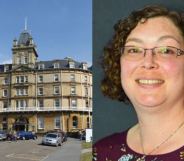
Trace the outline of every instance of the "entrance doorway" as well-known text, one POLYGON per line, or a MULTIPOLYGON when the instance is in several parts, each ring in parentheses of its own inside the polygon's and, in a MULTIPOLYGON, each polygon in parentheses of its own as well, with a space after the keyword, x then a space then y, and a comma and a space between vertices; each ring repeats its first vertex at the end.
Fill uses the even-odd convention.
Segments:
POLYGON ((28 131, 28 127, 29 123, 28 119, 25 117, 22 116, 18 117, 15 121, 14 126, 14 130, 17 131, 28 131))

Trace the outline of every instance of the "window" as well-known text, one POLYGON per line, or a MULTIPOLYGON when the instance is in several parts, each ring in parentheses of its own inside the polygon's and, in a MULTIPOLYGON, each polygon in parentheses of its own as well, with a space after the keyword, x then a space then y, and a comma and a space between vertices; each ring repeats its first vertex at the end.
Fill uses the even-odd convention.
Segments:
POLYGON ((59 68, 59 63, 54 63, 54 68, 59 68))
POLYGON ((54 86, 54 94, 57 95, 60 93, 59 86, 54 86))
POLYGON ((28 76, 17 76, 16 79, 16 83, 27 83, 28 81, 28 76))
POLYGON ((76 88, 77 87, 73 86, 71 88, 71 95, 75 95, 76 93, 76 88))
POLYGON ((44 129, 44 118, 42 117, 38 117, 38 129, 44 129))
POLYGON ((42 99, 38 100, 38 107, 44 107, 44 101, 45 100, 42 99))
POLYGON ((6 77, 4 79, 4 84, 9 84, 9 79, 10 78, 6 77))
POLYGON ((73 62, 69 62, 69 68, 75 68, 75 63, 73 62))
POLYGON ((88 87, 85 87, 85 96, 88 96, 88 87))
POLYGON ((40 70, 44 69, 44 64, 39 64, 38 67, 39 71, 40 70))
POLYGON ((82 63, 82 68, 83 70, 87 70, 87 64, 86 63, 82 63))
POLYGON ((38 82, 43 82, 43 75, 39 75, 38 78, 38 82))
POLYGON ((24 58, 24 64, 27 64, 28 62, 28 57, 26 55, 24 58))
POLYGON ((28 95, 28 89, 26 88, 20 88, 16 89, 16 95, 19 96, 23 96, 28 95))
POLYGON ((56 116, 55 119, 55 127, 56 129, 60 129, 61 128, 60 117, 61 116, 56 116))
POLYGON ((43 95, 43 87, 39 87, 38 90, 38 95, 43 95))
POLYGON ((72 108, 76 108, 77 106, 77 100, 76 99, 72 99, 71 102, 71 106, 72 108))
POLYGON ((3 104, 3 108, 8 108, 8 101, 4 101, 3 104))
POLYGON ((73 125, 72 123, 73 127, 73 128, 77 128, 78 126, 78 119, 75 115, 73 118, 73 125))
POLYGON ((7 66, 4 66, 4 72, 10 71, 9 70, 9 66, 5 65, 7 66))
POLYGON ((9 90, 5 89, 3 91, 3 97, 7 97, 8 95, 8 91, 9 90))
POLYGON ((60 99, 55 99, 54 102, 54 107, 60 107, 60 99))
POLYGON ((88 107, 89 107, 89 101, 87 100, 85 100, 85 106, 88 107))
POLYGON ((25 100, 17 100, 16 102, 16 106, 17 108, 24 107, 28 107, 27 101, 25 100))
POLYGON ((70 81, 74 82, 75 80, 75 74, 71 74, 70 77, 70 81))
POLYGON ((58 82, 59 80, 59 76, 60 75, 56 74, 54 76, 54 82, 58 82))
POLYGON ((87 76, 85 74, 84 78, 84 82, 87 82, 87 76))

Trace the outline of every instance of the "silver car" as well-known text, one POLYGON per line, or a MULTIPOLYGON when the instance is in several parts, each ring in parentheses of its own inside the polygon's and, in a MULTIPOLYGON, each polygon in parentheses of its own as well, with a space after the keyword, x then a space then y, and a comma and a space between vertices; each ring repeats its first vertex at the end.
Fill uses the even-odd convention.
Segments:
POLYGON ((47 133, 47 134, 43 136, 42 140, 42 144, 47 145, 61 146, 62 142, 62 137, 60 133, 47 133))
POLYGON ((7 138, 7 133, 4 131, 0 131, 0 140, 6 140, 7 138))

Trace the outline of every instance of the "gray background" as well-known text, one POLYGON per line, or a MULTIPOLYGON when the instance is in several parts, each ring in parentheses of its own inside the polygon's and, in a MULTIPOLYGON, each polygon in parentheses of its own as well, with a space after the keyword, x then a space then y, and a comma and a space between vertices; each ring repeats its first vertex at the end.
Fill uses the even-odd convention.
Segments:
POLYGON ((100 57, 103 52, 103 48, 106 44, 111 38, 114 32, 113 27, 116 22, 120 19, 129 15, 131 11, 142 8, 146 5, 155 4, 161 4, 171 9, 176 9, 184 12, 184 0, 93 0, 93 77, 93 86, 94 84, 93 93, 93 130, 93 136, 94 142, 103 137, 115 132, 122 131, 128 128, 133 125, 136 121, 136 116, 133 107, 125 105, 124 103, 112 100, 108 98, 104 97, 100 90, 100 82, 103 76, 103 73, 100 64, 100 57))

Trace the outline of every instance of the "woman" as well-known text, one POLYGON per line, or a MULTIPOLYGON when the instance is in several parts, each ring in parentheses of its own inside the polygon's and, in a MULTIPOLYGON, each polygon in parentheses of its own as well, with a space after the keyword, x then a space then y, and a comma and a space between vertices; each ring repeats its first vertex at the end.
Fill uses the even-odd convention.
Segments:
POLYGON ((175 11, 170 11, 164 7, 158 6, 147 6, 141 10, 135 11, 127 18, 118 22, 115 26, 115 34, 112 41, 104 50, 104 55, 103 66, 105 74, 105 78, 102 82, 102 90, 105 95, 113 99, 130 103, 134 106, 138 119, 138 124, 123 132, 114 134, 103 139, 94 144, 93 155, 93 160, 98 161, 180 161, 184 159, 184 73, 184 15, 175 11))

